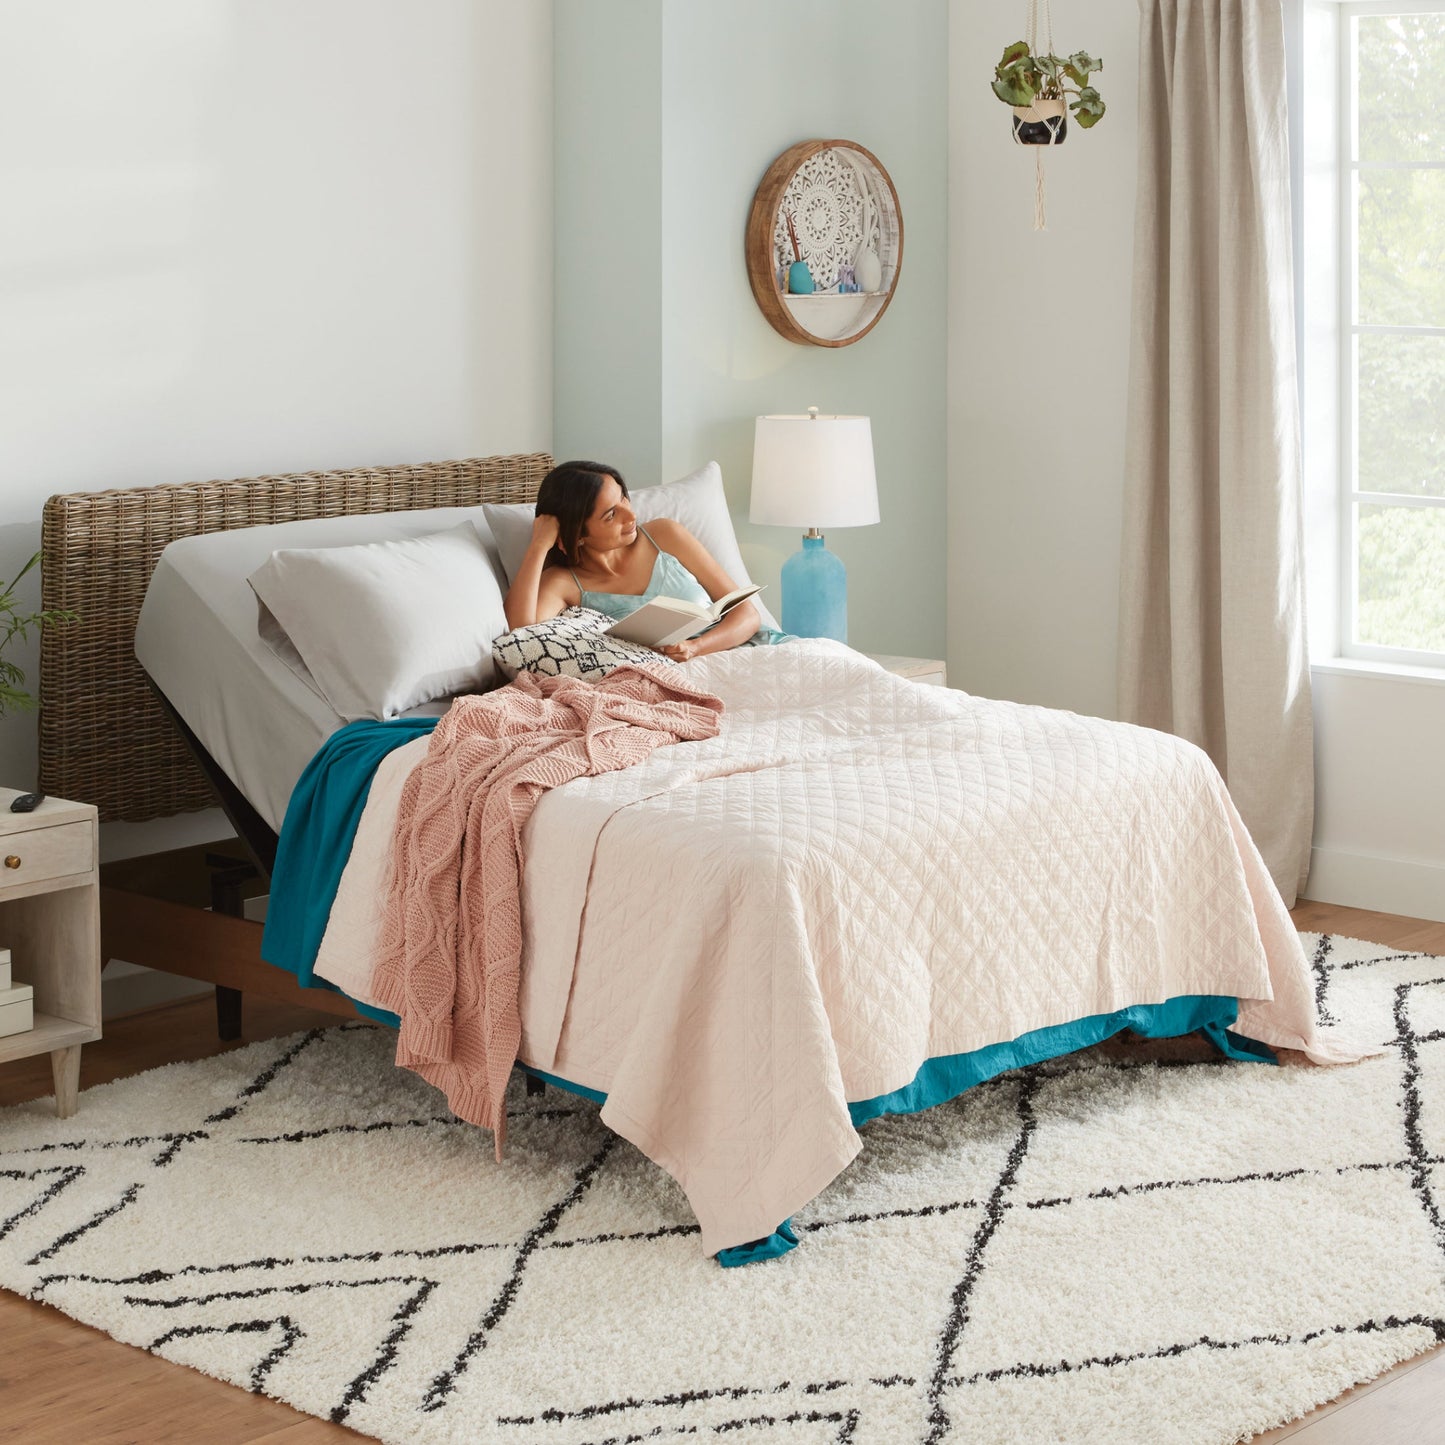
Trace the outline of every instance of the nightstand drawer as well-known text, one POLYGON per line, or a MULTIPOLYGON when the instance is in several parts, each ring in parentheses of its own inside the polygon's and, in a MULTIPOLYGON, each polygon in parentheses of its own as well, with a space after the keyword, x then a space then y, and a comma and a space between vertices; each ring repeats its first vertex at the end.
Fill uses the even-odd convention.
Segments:
POLYGON ((86 821, 13 833, 0 839, 0 898, 8 886, 71 875, 88 874, 94 866, 92 826, 86 821))

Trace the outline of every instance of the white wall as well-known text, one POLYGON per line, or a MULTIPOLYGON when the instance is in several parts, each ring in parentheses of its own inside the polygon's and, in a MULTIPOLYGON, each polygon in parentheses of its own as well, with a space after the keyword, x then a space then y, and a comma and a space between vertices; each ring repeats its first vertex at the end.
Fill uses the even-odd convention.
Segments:
POLYGON ((1429 677, 1391 677, 1326 663, 1312 668, 1316 738, 1317 806, 1311 869, 1305 892, 1310 898, 1445 922, 1445 674, 1429 677))
POLYGON ((1300 270, 1305 303, 1303 385, 1308 573, 1316 739, 1317 809, 1308 895, 1315 899, 1445 921, 1445 674, 1419 675, 1337 661, 1340 612, 1340 365, 1346 353, 1339 323, 1339 125, 1336 89, 1341 40, 1341 15, 1335 0, 1291 0, 1286 12, 1299 60, 1302 117, 1296 172, 1302 203, 1300 270))
MULTIPOLYGON (((551 446, 552 6, 532 0, 146 0, 0 0, 0 571, 13 568, 38 545, 40 509, 49 493, 348 465, 405 462, 551 446)), ((0 724, 0 781, 29 787, 35 777, 33 720, 0 724)), ((172 846, 196 828, 107 825, 107 853, 172 846)), ((199 820, 203 836, 228 832, 213 815, 199 820)))
POLYGON ((1046 161, 1048 225, 1033 232, 1034 154, 1011 143, 1010 113, 988 85, 1005 44, 1022 35, 1022 6, 1003 19, 997 7, 950 0, 948 346, 948 656, 950 682, 972 692, 1108 716, 1114 715, 1118 576, 1135 188, 1137 0, 1106 0, 1056 9, 1055 50, 1086 49, 1106 62, 1097 83, 1109 109, 1096 128, 1072 133, 1046 161))
MULTIPOLYGON (((1110 108, 1103 122, 1048 159, 1049 230, 1031 233, 1032 158, 1009 144, 1006 113, 987 88, 1006 34, 991 8, 950 0, 949 459, 949 680, 972 691, 1114 716, 1118 569, 1133 237, 1138 26, 1136 0, 1107 0, 1059 13, 1056 49, 1087 48, 1107 61, 1099 86, 1110 108), (1028 337, 1052 330, 1050 371, 1031 373, 1028 337)), ((1316 825, 1308 898, 1445 920, 1445 679, 1388 677, 1332 662, 1334 412, 1320 403, 1333 389, 1328 323, 1307 316, 1303 365, 1316 759, 1316 825)), ((1310 78, 1332 80, 1318 30, 1291 36, 1292 57, 1305 56, 1307 108, 1310 78)), ((1328 292, 1332 272, 1315 245, 1328 229, 1306 215, 1304 262, 1328 292)), ((1332 182, 1312 172, 1306 176, 1305 203, 1315 207, 1332 182)), ((1290 3, 1290 22, 1324 7, 1290 3)))
MULTIPOLYGON (((38 545, 41 506, 50 493, 551 447, 552 178, 551 5, 528 0, 127 0, 0 0, 0 571, 8 578, 38 545)), ((153 823, 103 825, 102 859, 226 837, 231 829, 216 810, 153 823)), ((106 1010, 140 1007, 187 987, 120 963, 106 970, 106 1010)), ((33 787, 36 759, 33 717, 0 720, 0 782, 33 787)), ((34 647, 14 653, 35 684, 34 647)))

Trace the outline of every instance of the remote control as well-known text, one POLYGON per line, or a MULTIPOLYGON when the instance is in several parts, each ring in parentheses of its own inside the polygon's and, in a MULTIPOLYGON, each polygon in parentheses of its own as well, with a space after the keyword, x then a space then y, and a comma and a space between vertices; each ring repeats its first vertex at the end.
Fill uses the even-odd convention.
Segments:
POLYGON ((38 792, 31 792, 20 795, 13 800, 10 806, 11 813, 27 813, 32 811, 44 800, 45 794, 38 792))

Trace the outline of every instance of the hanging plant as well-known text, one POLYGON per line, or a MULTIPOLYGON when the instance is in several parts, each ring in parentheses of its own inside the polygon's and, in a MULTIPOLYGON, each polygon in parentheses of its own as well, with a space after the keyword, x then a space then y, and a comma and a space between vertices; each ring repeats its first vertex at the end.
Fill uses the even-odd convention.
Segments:
POLYGON ((1034 55, 1029 41, 1021 40, 1007 47, 997 68, 991 87, 1000 100, 1014 108, 1013 129, 1015 142, 1028 145, 1061 145, 1067 134, 1069 110, 1081 128, 1092 128, 1105 114, 1105 105, 1096 88, 1088 82, 1090 75, 1103 69, 1103 61, 1081 50, 1066 58, 1052 54, 1034 55))

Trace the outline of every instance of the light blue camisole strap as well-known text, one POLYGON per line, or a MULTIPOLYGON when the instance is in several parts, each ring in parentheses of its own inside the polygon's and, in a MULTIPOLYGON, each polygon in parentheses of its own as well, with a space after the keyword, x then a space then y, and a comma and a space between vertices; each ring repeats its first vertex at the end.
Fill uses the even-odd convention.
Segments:
POLYGON ((670 596, 705 604, 711 600, 706 591, 687 568, 675 557, 661 549, 644 526, 638 529, 654 547, 656 554, 647 586, 641 594, 621 594, 586 590, 578 583, 582 606, 601 612, 615 619, 623 619, 656 596, 670 596))
MULTIPOLYGON (((623 594, 589 591, 578 584, 581 606, 601 612, 615 620, 622 620, 654 597, 667 596, 707 604, 712 599, 689 569, 674 556, 660 548, 646 528, 639 526, 639 530, 655 548, 656 554, 648 585, 641 594, 623 594)), ((744 645, 766 645, 785 639, 786 634, 762 628, 744 645)))

